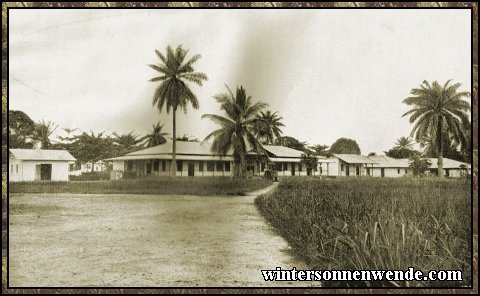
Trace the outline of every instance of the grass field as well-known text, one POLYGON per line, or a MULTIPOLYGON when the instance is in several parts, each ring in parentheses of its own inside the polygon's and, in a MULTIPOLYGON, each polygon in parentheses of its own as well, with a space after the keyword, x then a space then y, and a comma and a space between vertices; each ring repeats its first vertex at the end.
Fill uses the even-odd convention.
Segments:
MULTIPOLYGON (((290 244, 296 253, 313 269, 362 270, 370 269, 381 270, 405 270, 410 267, 427 272, 431 270, 451 269, 463 271, 463 282, 376 282, 349 282, 349 286, 381 286, 385 287, 410 286, 471 286, 471 249, 471 214, 470 181, 463 179, 459 180, 415 179, 389 179, 345 178, 329 179, 307 178, 289 178, 282 180, 278 187, 272 194, 258 197, 255 202, 260 211, 266 218, 290 244)), ((324 286, 345 286, 346 282, 323 282, 324 286)))
POLYGON ((179 177, 175 178, 171 177, 156 177, 158 178, 126 180, 106 181, 80 181, 58 182, 41 181, 39 182, 21 182, 9 183, 9 193, 71 193, 106 194, 110 193, 121 194, 151 194, 174 195, 243 195, 247 192, 255 191, 266 187, 272 184, 271 181, 261 178, 253 178, 245 179, 225 177, 215 177, 195 178, 179 177))

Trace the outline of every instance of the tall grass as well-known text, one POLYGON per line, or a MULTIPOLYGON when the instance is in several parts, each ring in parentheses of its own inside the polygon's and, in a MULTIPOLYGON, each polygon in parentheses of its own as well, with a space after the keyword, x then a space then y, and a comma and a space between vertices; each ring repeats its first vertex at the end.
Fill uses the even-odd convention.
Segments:
POLYGON ((245 179, 225 177, 206 177, 200 178, 178 177, 154 177, 150 178, 127 180, 105 181, 80 181, 58 182, 45 181, 33 182, 21 182, 9 183, 9 193, 96 193, 100 194, 119 193, 137 194, 188 195, 243 195, 247 192, 254 191, 270 186, 272 182, 262 178, 253 178, 245 179))
POLYGON ((461 270, 463 274, 463 282, 339 282, 324 282, 324 286, 380 286, 387 287, 410 286, 467 286, 471 284, 470 269, 471 214, 470 193, 470 183, 466 180, 412 179, 408 178, 396 179, 346 178, 332 179, 304 178, 289 178, 282 180, 277 189, 271 194, 256 198, 256 205, 266 218, 291 245, 296 254, 305 260, 312 269, 356 270, 406 270, 411 267, 424 272, 444 269, 461 270))

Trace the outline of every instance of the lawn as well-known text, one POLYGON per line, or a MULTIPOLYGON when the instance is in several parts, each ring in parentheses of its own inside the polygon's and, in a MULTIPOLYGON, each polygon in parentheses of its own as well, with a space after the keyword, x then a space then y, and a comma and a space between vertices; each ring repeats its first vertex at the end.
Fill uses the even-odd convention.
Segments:
POLYGON ((459 180, 415 179, 408 178, 396 179, 346 178, 329 179, 293 178, 282 179, 277 189, 270 194, 258 197, 255 202, 258 208, 267 220, 290 244, 296 253, 313 269, 362 270, 370 269, 381 270, 405 270, 409 267, 424 271, 447 269, 463 271, 463 282, 397 282, 374 282, 323 282, 324 286, 382 286, 386 287, 407 286, 471 286, 471 212, 470 181, 463 179, 459 180))
POLYGON ((80 181, 58 182, 43 181, 37 182, 23 182, 9 183, 9 193, 77 193, 100 194, 150 194, 173 195, 243 195, 247 192, 255 191, 266 187, 272 184, 271 181, 261 178, 250 178, 246 179, 226 177, 207 177, 203 178, 171 177, 159 177, 155 178, 127 180, 103 181, 80 181))

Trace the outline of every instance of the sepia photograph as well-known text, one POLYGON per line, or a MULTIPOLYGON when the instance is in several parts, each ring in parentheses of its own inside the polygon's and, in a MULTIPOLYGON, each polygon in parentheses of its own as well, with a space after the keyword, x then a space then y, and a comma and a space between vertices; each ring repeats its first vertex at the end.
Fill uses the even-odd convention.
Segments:
POLYGON ((115 2, 88 2, 81 8, 52 4, 37 6, 32 2, 19 2, 9 7, 2 5, 2 45, 2 56, 8 53, 8 67, 2 68, 2 289, 91 288, 101 289, 124 288, 218 289, 241 288, 263 289, 280 288, 300 292, 322 289, 472 289, 478 282, 477 115, 477 81, 478 37, 476 3, 454 8, 444 2, 405 10, 387 6, 372 10, 363 2, 344 2, 330 9, 308 8, 298 2, 250 2, 248 9, 219 2, 211 7, 200 2, 176 2, 161 9, 115 2))

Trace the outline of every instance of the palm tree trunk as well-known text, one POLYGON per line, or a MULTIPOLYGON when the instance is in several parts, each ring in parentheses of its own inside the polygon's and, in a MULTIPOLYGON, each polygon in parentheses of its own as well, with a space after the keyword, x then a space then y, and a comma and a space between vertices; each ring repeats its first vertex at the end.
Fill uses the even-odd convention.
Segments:
POLYGON ((438 159, 437 163, 438 169, 438 175, 440 178, 444 178, 443 161, 443 137, 442 120, 440 120, 439 125, 439 144, 438 159))
POLYGON ((171 176, 176 176, 177 169, 176 156, 176 109, 178 108, 174 107, 173 110, 173 129, 172 136, 173 134, 172 153, 172 159, 171 166, 170 168, 171 176))

